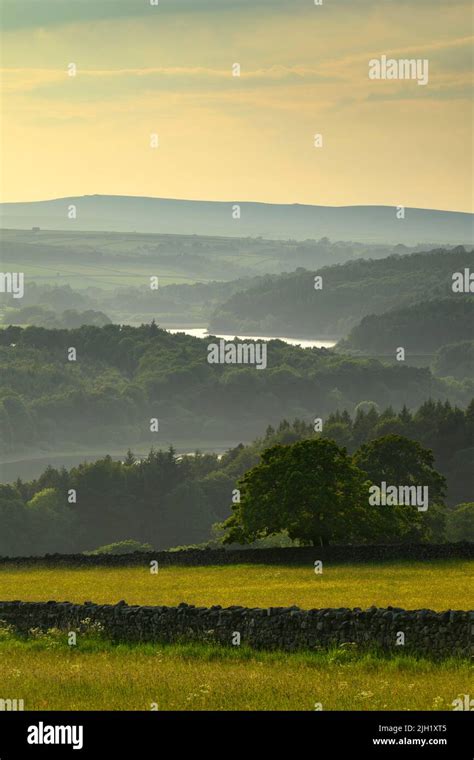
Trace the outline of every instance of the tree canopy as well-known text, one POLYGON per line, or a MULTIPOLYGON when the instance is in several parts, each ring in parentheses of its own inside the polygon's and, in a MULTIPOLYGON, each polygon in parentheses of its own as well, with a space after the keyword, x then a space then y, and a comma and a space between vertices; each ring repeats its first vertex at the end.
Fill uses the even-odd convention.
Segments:
MULTIPOLYGON (((326 545, 333 541, 344 543, 390 538, 397 539, 420 536, 423 532, 422 519, 416 507, 399 505, 389 508, 371 505, 369 499, 370 476, 358 464, 367 465, 367 452, 353 458, 333 441, 321 438, 285 445, 276 445, 263 452, 259 463, 246 473, 239 482, 240 501, 233 505, 233 513, 223 526, 227 528, 225 543, 246 543, 285 531, 291 538, 315 545, 326 545)), ((405 482, 395 479, 407 474, 407 469, 393 467, 398 446, 402 460, 407 449, 413 451, 412 443, 399 436, 387 441, 374 441, 371 445, 376 464, 368 463, 372 474, 381 472, 381 462, 388 465, 384 471, 394 485, 405 482)), ((412 471, 416 481, 426 476, 441 487, 443 480, 430 465, 430 453, 419 447, 418 460, 413 464, 412 471)))

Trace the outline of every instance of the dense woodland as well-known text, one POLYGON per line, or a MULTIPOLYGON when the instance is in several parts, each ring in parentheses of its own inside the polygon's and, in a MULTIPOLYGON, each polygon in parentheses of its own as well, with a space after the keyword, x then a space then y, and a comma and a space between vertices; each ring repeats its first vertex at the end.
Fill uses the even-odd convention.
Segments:
POLYGON ((460 247, 450 250, 440 250, 404 255, 393 255, 377 260, 362 259, 313 271, 301 270, 268 280, 235 295, 216 309, 210 320, 210 330, 226 332, 235 331, 250 334, 263 334, 344 337, 364 316, 386 312, 391 309, 403 309, 415 303, 432 299, 460 297, 452 292, 452 274, 473 265, 474 257, 472 252, 460 247), (315 277, 322 277, 322 287, 315 290, 315 277))
POLYGON ((407 366, 402 362, 388 365, 373 359, 352 358, 328 349, 304 349, 273 340, 268 345, 266 370, 258 371, 254 366, 208 364, 207 341, 182 334, 172 335, 152 324, 136 328, 109 324, 103 327, 84 326, 74 330, 52 330, 36 327, 9 327, 0 331, 0 361, 3 367, 0 389, 1 453, 10 455, 36 448, 73 451, 80 446, 103 446, 113 450, 123 446, 141 443, 158 446, 181 439, 215 440, 219 437, 226 441, 250 440, 269 424, 277 424, 282 417, 303 419, 310 423, 316 417, 323 417, 338 409, 345 408, 352 412, 361 400, 373 401, 381 407, 414 408, 428 398, 450 401, 465 407, 474 393, 474 380, 434 377, 429 369, 407 366), (159 419, 159 430, 150 432, 150 419, 159 419), (76 351, 76 361, 68 361, 70 348, 76 351))
POLYGON ((398 346, 404 347, 406 351, 431 353, 447 345, 474 340, 474 295, 454 298, 436 299, 419 303, 403 308, 397 308, 378 315, 365 316, 360 323, 352 329, 347 339, 338 343, 341 349, 356 349, 365 353, 394 354, 398 346))
POLYGON ((432 366, 433 372, 438 375, 445 377, 449 376, 459 379, 474 377, 474 341, 460 341, 460 342, 449 344, 440 348, 436 353, 432 366))
POLYGON ((109 317, 102 312, 90 309, 83 311, 79 311, 69 308, 62 311, 55 311, 45 304, 40 304, 35 306, 24 306, 21 308, 7 310, 3 317, 3 324, 8 325, 32 325, 54 329, 62 328, 71 329, 79 327, 83 325, 92 325, 101 326, 112 323, 109 317))
MULTIPOLYGON (((139 459, 130 450, 119 462, 108 457, 67 470, 48 467, 37 480, 0 486, 0 554, 36 554, 93 550, 100 546, 131 539, 151 544, 155 548, 169 548, 177 545, 208 542, 212 535, 223 535, 215 526, 230 516, 233 492, 242 476, 259 462, 262 452, 277 444, 285 445, 322 436, 348 449, 358 466, 365 468, 373 482, 384 478, 383 462, 365 445, 391 437, 421 442, 422 449, 433 454, 434 467, 447 481, 446 497, 439 500, 443 510, 428 510, 424 540, 453 540, 474 539, 473 506, 456 506, 472 502, 472 470, 474 455, 474 399, 465 411, 445 403, 426 402, 413 414, 405 408, 398 413, 390 407, 380 412, 373 404, 362 403, 353 416, 346 411, 333 413, 325 421, 322 433, 315 433, 312 426, 301 420, 290 423, 284 419, 275 429, 269 426, 264 435, 249 445, 240 444, 220 458, 215 454, 196 454, 192 456, 177 456, 173 449, 166 451, 151 450, 147 456, 139 459), (70 488, 76 492, 76 502, 69 502, 70 488)), ((404 540, 398 533, 385 539, 404 540)), ((407 534, 405 540, 413 539, 413 534, 407 534)))

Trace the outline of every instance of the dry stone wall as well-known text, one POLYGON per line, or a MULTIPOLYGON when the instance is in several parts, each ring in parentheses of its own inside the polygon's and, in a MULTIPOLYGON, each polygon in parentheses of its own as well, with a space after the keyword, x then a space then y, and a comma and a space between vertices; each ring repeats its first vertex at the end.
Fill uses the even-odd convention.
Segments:
POLYGON ((474 542, 458 542, 442 544, 357 545, 320 547, 301 547, 258 549, 192 549, 177 551, 163 551, 114 555, 86 555, 82 554, 68 555, 56 554, 43 557, 0 557, 0 564, 29 565, 36 563, 58 566, 122 566, 143 565, 155 559, 161 565, 217 565, 250 563, 255 564, 302 565, 313 564, 315 560, 336 563, 376 562, 405 560, 474 559, 474 542))
POLYGON ((284 608, 253 609, 235 606, 226 608, 217 607, 205 608, 182 604, 176 607, 156 606, 129 606, 123 601, 115 605, 77 604, 50 601, 41 603, 14 601, 0 603, 0 619, 24 635, 34 628, 45 630, 56 628, 68 632, 82 628, 84 620, 101 624, 106 635, 114 640, 133 642, 211 642, 229 646, 240 644, 257 649, 278 649, 289 651, 357 645, 359 649, 379 649, 387 652, 410 653, 439 658, 455 655, 467 657, 470 653, 470 629, 474 622, 474 612, 449 610, 442 613, 424 609, 409 611, 397 608, 350 609, 346 608, 302 610, 296 607, 284 608))

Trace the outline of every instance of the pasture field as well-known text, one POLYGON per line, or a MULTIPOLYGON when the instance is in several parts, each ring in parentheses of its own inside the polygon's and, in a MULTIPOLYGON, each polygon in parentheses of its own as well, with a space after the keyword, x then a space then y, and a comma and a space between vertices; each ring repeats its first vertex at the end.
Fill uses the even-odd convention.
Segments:
POLYGON ((192 235, 165 235, 150 233, 100 232, 42 230, 38 233, 21 229, 1 229, 0 234, 4 251, 2 260, 5 271, 17 271, 19 266, 27 281, 34 281, 38 284, 69 285, 74 289, 87 289, 93 287, 109 290, 124 286, 148 286, 151 273, 159 275, 161 284, 189 284, 219 280, 229 280, 269 272, 279 273, 285 268, 280 261, 282 256, 294 254, 294 246, 285 241, 281 242, 192 235))
POLYGON ((452 660, 436 663, 411 657, 381 657, 371 653, 362 655, 341 649, 328 652, 304 652, 292 654, 277 652, 256 652, 241 648, 220 648, 203 644, 175 645, 117 645, 94 639, 79 642, 78 647, 68 647, 65 636, 52 633, 24 641, 5 635, 0 641, 0 673, 3 697, 12 695, 24 701, 24 710, 315 710, 318 702, 323 710, 450 710, 454 699, 471 691, 472 666, 468 661, 452 660))
POLYGON ((160 567, 157 574, 150 573, 149 567, 123 567, 57 568, 35 565, 21 567, 0 565, 0 600, 46 601, 50 600, 75 602, 116 603, 122 599, 129 604, 164 605, 172 606, 184 602, 201 606, 219 605, 224 606, 239 605, 251 607, 282 607, 295 605, 304 608, 392 606, 408 609, 428 608, 438 611, 449 609, 470 610, 473 606, 472 582, 474 563, 466 560, 398 562, 338 565, 324 563, 322 575, 315 574, 313 566, 302 567, 249 564, 201 567, 170 566, 160 567))
MULTIPOLYGON (((24 699, 26 710, 151 710, 224 710, 315 710, 320 703, 324 710, 450 710, 457 696, 471 693, 472 664, 460 658, 436 662, 408 655, 385 655, 342 648, 330 651, 270 652, 202 644, 116 644, 91 632, 81 637, 76 647, 68 646, 64 631, 34 632, 25 640, 0 627, 0 676, 3 695, 24 699)), ((463 560, 429 562, 395 562, 375 564, 324 565, 322 575, 316 575, 313 567, 249 565, 201 567, 160 566, 158 574, 151 574, 148 567, 49 568, 42 564, 23 567, 0 565, 0 600, 66 600, 77 602, 117 603, 121 598, 130 604, 177 604, 182 601, 206 606, 220 605, 325 607, 385 605, 441 610, 449 608, 470 609, 469 583, 474 563, 463 560)))
MULTIPOLYGON (((120 287, 130 287, 149 286, 152 264, 139 261, 135 264, 129 262, 125 264, 119 260, 101 265, 90 262, 82 262, 73 257, 71 259, 61 263, 44 259, 45 263, 40 263, 36 260, 25 260, 21 262, 23 272, 26 280, 41 285, 49 284, 59 286, 69 285, 74 289, 87 289, 92 287, 110 290, 120 287)), ((159 275, 163 285, 176 284, 191 284, 200 281, 199 277, 190 277, 186 276, 176 268, 168 267, 161 265, 159 275)), ((5 255, 2 259, 2 264, 6 271, 15 271, 15 260, 5 255)), ((18 269, 18 261, 16 261, 16 269, 18 269)))

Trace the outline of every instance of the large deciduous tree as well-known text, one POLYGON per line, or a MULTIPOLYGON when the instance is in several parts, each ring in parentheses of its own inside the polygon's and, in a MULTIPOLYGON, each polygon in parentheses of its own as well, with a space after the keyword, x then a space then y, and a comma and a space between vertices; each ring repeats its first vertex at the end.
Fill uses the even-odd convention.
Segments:
POLYGON ((330 440, 320 438, 300 441, 288 446, 275 445, 264 452, 258 465, 249 470, 239 482, 240 503, 233 505, 233 514, 224 524, 227 529, 225 543, 247 543, 286 530, 291 538, 315 545, 326 545, 333 541, 348 543, 354 540, 365 539, 377 536, 378 511, 369 505, 367 476, 354 465, 346 450, 330 440))
POLYGON ((381 512, 382 523, 380 535, 383 540, 393 540, 414 541, 422 539, 435 540, 443 540, 446 518, 444 501, 446 493, 446 479, 434 467, 433 453, 418 442, 397 434, 390 434, 374 440, 361 446, 354 456, 354 463, 366 473, 370 480, 379 487, 383 481, 389 486, 419 486, 428 488, 428 508, 426 513, 420 513, 416 506, 401 503, 394 506, 385 506, 381 512))
POLYGON ((388 484, 399 486, 428 486, 430 503, 439 505, 443 504, 446 493, 446 479, 434 467, 434 457, 432 451, 426 448, 416 441, 397 434, 390 434, 374 440, 361 446, 354 455, 354 462, 360 469, 364 471, 373 483, 379 485, 383 480, 388 484))

